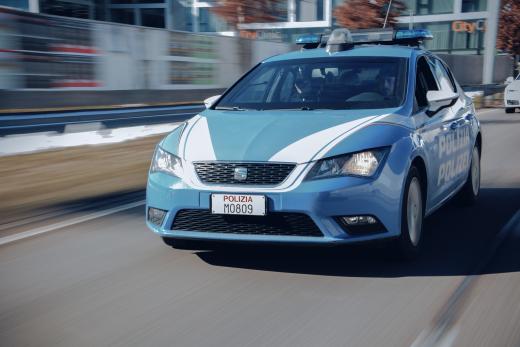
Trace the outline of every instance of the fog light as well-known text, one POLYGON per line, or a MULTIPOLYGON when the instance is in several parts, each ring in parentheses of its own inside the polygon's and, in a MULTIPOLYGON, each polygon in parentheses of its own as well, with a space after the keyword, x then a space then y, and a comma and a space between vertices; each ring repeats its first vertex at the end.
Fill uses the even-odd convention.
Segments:
POLYGON ((149 208, 148 211, 148 221, 153 224, 158 226, 162 225, 162 223, 167 211, 159 209, 153 208, 149 208))
POLYGON ((353 235, 364 235, 376 233, 382 233, 387 231, 383 224, 379 221, 376 217, 368 215, 361 215, 357 216, 352 216, 334 217, 338 223, 346 233, 353 235))
POLYGON ((343 217, 343 220, 349 225, 354 225, 358 224, 359 218, 360 217, 354 216, 352 217, 343 217))
POLYGON ((370 216, 351 216, 347 217, 342 217, 342 220, 348 225, 358 225, 375 224, 378 222, 377 221, 374 217, 370 216))

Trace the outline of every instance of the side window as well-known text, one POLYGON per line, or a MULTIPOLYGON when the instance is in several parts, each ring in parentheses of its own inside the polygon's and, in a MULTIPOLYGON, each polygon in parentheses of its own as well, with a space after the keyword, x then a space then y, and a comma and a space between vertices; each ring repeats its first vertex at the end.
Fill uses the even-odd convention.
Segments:
POLYGON ((456 92, 456 88, 452 80, 443 63, 439 60, 435 58, 430 58, 430 64, 438 82, 441 90, 445 90, 453 92, 456 92))
POLYGON ((457 83, 456 85, 455 79, 452 72, 447 66, 448 65, 443 64, 448 74, 454 90, 456 92, 458 92, 457 87, 457 83))
POLYGON ((439 90, 436 80, 425 57, 420 57, 417 63, 417 71, 415 91, 415 99, 417 108, 421 109, 428 106, 426 95, 429 90, 439 90))

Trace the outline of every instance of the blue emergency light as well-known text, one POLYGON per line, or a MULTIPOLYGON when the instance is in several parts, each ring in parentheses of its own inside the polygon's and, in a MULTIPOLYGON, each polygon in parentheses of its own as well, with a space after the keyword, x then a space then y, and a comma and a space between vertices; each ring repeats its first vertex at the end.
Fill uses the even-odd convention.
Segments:
POLYGON ((296 41, 296 44, 300 45, 305 44, 319 44, 321 41, 321 35, 315 34, 304 34, 306 35, 299 36, 296 41))
POLYGON ((323 35, 319 34, 304 34, 306 35, 299 36, 296 41, 297 46, 298 45, 302 45, 303 50, 304 49, 310 49, 319 47, 322 42, 323 35))
POLYGON ((334 52, 349 49, 355 45, 366 44, 402 44, 418 46, 422 41, 434 38, 432 34, 428 29, 408 29, 404 30, 384 29, 366 29, 351 31, 345 28, 334 29, 330 36, 315 34, 308 34, 297 37, 296 44, 303 45, 303 49, 310 49, 322 47, 326 41, 327 51, 334 52))
POLYGON ((433 36, 430 30, 424 29, 411 29, 407 30, 397 30, 395 34, 395 40, 397 41, 410 40, 414 40, 419 41, 433 39, 433 36))

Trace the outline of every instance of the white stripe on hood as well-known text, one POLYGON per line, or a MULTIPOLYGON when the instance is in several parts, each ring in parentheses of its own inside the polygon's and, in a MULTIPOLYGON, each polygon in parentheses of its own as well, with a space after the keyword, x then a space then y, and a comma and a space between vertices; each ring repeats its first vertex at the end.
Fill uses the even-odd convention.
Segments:
POLYGON ((188 130, 183 136, 186 140, 184 147, 184 155, 185 159, 192 162, 195 161, 205 161, 207 160, 212 161, 216 160, 216 155, 213 146, 207 120, 205 117, 199 117, 188 130))
POLYGON ((272 162, 291 162, 304 163, 313 160, 320 159, 319 155, 324 156, 323 150, 330 147, 328 145, 352 130, 360 125, 369 121, 375 118, 374 116, 369 116, 328 128, 309 135, 291 144, 278 152, 268 160, 272 162))

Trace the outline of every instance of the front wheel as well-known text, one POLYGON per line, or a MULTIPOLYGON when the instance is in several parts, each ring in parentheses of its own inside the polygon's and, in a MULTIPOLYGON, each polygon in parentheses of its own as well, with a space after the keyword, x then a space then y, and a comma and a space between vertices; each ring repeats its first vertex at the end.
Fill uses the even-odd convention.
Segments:
POLYGON ((418 255, 422 239, 422 235, 424 212, 424 203, 420 172, 416 167, 412 166, 408 174, 406 181, 402 206, 401 225, 401 233, 399 237, 396 241, 396 246, 399 258, 412 259, 418 255))
POLYGON ((480 190, 481 171, 480 162, 480 153, 478 147, 474 146, 472 153, 471 162, 467 180, 465 184, 461 190, 459 194, 459 199, 462 204, 468 206, 474 205, 478 198, 480 190))
POLYGON ((506 113, 511 114, 509 113, 513 113, 515 112, 515 108, 507 108, 506 106, 505 111, 506 113))

